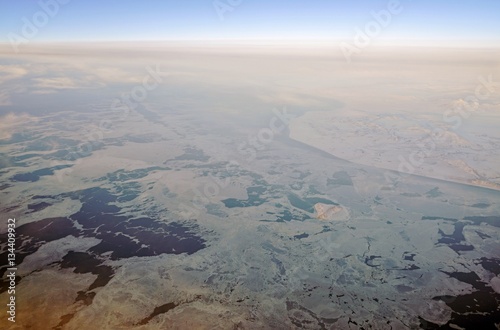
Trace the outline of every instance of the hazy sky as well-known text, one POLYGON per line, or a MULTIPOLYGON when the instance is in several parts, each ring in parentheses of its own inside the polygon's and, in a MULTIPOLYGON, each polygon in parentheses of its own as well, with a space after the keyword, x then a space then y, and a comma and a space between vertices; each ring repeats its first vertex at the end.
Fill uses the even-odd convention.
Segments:
MULTIPOLYGON (((39 26, 37 33, 27 39, 37 41, 122 40, 228 39, 353 39, 356 27, 364 29, 367 23, 374 20, 370 13, 386 9, 390 1, 368 0, 355 1, 327 0, 163 0, 152 1, 110 0, 105 1, 89 0, 42 0, 38 1, 0 0, 0 41, 8 41, 12 33, 23 36, 23 28, 27 21, 39 26), (68 3, 60 4, 52 17, 42 13, 42 3, 60 3, 56 1, 68 3), (219 3, 219 14, 216 8, 219 3)), ((400 0, 401 12, 392 16, 390 24, 382 29, 377 37, 383 40, 500 40, 500 0, 456 0, 452 1, 420 0, 400 0)))

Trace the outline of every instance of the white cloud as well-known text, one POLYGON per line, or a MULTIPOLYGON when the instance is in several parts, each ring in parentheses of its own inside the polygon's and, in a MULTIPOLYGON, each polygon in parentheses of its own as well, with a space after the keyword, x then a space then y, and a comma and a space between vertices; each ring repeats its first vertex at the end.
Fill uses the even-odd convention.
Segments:
POLYGON ((89 68, 87 72, 94 76, 92 79, 100 81, 106 83, 112 82, 119 83, 140 83, 143 76, 135 76, 119 68, 113 67, 98 67, 96 68, 89 68))
POLYGON ((59 76, 55 77, 33 78, 34 83, 33 86, 36 89, 31 93, 36 94, 50 94, 55 93, 59 91, 66 90, 88 88, 96 88, 106 86, 102 83, 97 81, 96 82, 94 77, 87 76, 82 78, 76 78, 64 76, 59 76))
POLYGON ((11 105, 12 103, 10 101, 10 95, 9 93, 5 91, 1 91, 0 94, 0 106, 2 106, 11 105))
POLYGON ((19 84, 8 84, 8 86, 7 87, 3 86, 0 91, 0 106, 3 106, 12 105, 10 98, 13 94, 24 93, 26 92, 26 88, 22 86, 19 84))
POLYGON ((16 130, 27 122, 37 120, 37 118, 26 114, 18 114, 10 113, 0 117, 0 139, 9 139, 16 130))
POLYGON ((0 65, 0 84, 2 84, 10 80, 17 79, 21 78, 22 77, 28 73, 27 69, 21 66, 17 65, 0 65))
POLYGON ((39 89, 41 90, 36 90, 31 93, 34 94, 41 95, 48 94, 52 94, 57 93, 57 90, 51 89, 39 89))
POLYGON ((299 93, 287 92, 277 92, 273 94, 263 95, 259 96, 263 101, 278 104, 284 104, 292 106, 301 106, 306 107, 310 106, 315 107, 320 107, 325 105, 324 101, 316 97, 311 95, 307 95, 299 93))
POLYGON ((36 78, 32 80, 35 81, 35 87, 45 89, 74 89, 83 86, 80 86, 79 82, 74 79, 67 77, 52 77, 48 78, 36 78))

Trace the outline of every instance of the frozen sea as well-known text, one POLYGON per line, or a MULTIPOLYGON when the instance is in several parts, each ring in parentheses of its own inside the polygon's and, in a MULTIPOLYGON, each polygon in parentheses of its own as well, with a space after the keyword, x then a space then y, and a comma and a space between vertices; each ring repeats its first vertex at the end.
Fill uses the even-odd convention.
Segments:
MULTIPOLYGON (((58 45, 13 57, 4 53, 0 57, 0 115, 0 246, 3 260, 7 260, 7 218, 16 218, 16 325, 1 319, 2 328, 16 329, 78 329, 186 329, 498 329, 500 322, 500 211, 499 170, 500 138, 495 128, 500 122, 499 93, 493 93, 458 123, 440 115, 475 92, 480 74, 487 78, 499 54, 482 52, 418 53, 410 61, 407 54, 370 52, 362 63, 346 65, 341 58, 329 57, 327 48, 295 53, 260 47, 243 50, 217 46, 168 45, 160 48, 149 44, 133 47, 121 45, 65 49, 58 45), (433 148, 428 147, 413 171, 402 171, 398 165, 431 138, 434 127, 449 134, 433 148), (314 209, 318 202, 341 212, 320 219, 314 209), (447 55, 467 64, 461 72, 447 55)), ((8 300, 7 263, 2 262, 1 302, 8 300)))

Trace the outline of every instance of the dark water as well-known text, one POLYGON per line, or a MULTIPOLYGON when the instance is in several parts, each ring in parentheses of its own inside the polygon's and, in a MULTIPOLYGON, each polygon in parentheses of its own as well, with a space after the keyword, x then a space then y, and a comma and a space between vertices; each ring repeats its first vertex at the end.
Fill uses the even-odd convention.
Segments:
MULTIPOLYGON (((74 268, 73 273, 90 273, 97 276, 94 282, 84 291, 78 293, 77 301, 82 301, 86 304, 90 304, 95 294, 94 289, 104 286, 114 277, 115 269, 103 263, 109 259, 114 260, 133 257, 145 257, 163 254, 191 254, 205 248, 205 241, 200 235, 198 226, 192 222, 162 222, 149 217, 132 218, 121 214, 118 206, 112 204, 119 198, 106 189, 98 188, 91 188, 57 196, 35 196, 35 201, 41 199, 45 200, 66 198, 77 199, 82 203, 81 209, 69 217, 48 218, 22 225, 17 228, 16 264, 20 264, 25 257, 37 251, 41 245, 71 235, 77 237, 92 237, 102 240, 99 244, 84 252, 69 251, 58 264, 60 268, 74 268)), ((31 204, 33 209, 40 208, 50 203, 44 201, 31 204)), ((8 285, 5 281, 1 283, 0 292, 6 291, 8 285)), ((70 320, 72 316, 68 315, 61 320, 62 324, 70 320)), ((1 245, 6 245, 6 238, 4 234, 0 241, 1 245)), ((3 261, 7 259, 7 251, 0 255, 3 261)), ((5 273, 5 265, 0 271, 0 276, 5 273)), ((23 280, 19 277, 18 282, 23 280)))
POLYGON ((32 212, 36 212, 42 210, 51 205, 51 204, 44 202, 39 202, 41 203, 36 203, 28 204, 28 209, 32 211, 32 212))
MULTIPOLYGON (((440 300, 446 303, 453 311, 450 320, 447 324, 441 326, 420 318, 422 329, 456 329, 456 326, 466 329, 497 330, 500 323, 500 294, 496 293, 488 283, 483 282, 479 276, 474 272, 442 272, 448 275, 448 276, 464 283, 471 285, 475 291, 470 293, 454 296, 437 296, 432 298, 435 300, 440 300)), ((444 219, 439 217, 428 216, 421 218, 424 220, 443 220, 452 222, 454 229, 453 233, 448 235, 439 230, 440 237, 437 245, 445 244, 459 254, 463 251, 470 251, 474 249, 472 245, 467 244, 466 240, 463 234, 463 228, 470 224, 477 225, 485 223, 498 227, 500 219, 498 216, 470 216, 466 217, 462 220, 452 219, 444 219)), ((474 261, 486 270, 497 276, 500 272, 500 257, 497 259, 490 259, 482 257, 474 261)))
POLYGON ((174 303, 166 303, 166 304, 156 307, 152 313, 150 315, 139 322, 138 325, 144 325, 148 323, 151 319, 160 314, 166 313, 178 306, 174 303))
POLYGON ((49 168, 45 168, 31 172, 18 174, 14 175, 11 179, 11 181, 26 182, 35 182, 39 180, 41 176, 46 176, 53 175, 56 170, 58 170, 71 167, 73 165, 58 165, 60 166, 56 166, 49 168))

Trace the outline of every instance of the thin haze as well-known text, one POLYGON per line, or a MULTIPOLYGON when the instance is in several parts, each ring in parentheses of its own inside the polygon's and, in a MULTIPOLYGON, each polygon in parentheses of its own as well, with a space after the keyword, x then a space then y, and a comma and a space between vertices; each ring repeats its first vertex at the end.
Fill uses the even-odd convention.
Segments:
MULTIPOLYGON (((352 39, 356 33, 356 28, 363 30, 368 22, 373 20, 372 13, 388 9, 390 1, 376 0, 372 1, 286 0, 238 0, 146 1, 114 0, 105 1, 59 0, 68 4, 59 4, 57 12, 42 25, 33 40, 39 42, 49 41, 162 40, 262 39, 281 40, 315 40, 352 39)), ((443 1, 425 0, 419 1, 399 0, 401 11, 391 17, 390 21, 377 38, 381 41, 447 41, 466 44, 472 42, 487 44, 498 43, 500 35, 500 1, 443 1)), ((0 42, 8 42, 13 33, 21 36, 26 21, 32 22, 44 3, 56 2, 58 0, 24 1, 12 1, 2 0, 0 4, 0 42)))

